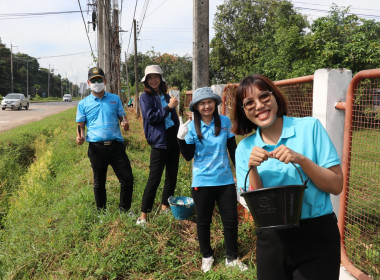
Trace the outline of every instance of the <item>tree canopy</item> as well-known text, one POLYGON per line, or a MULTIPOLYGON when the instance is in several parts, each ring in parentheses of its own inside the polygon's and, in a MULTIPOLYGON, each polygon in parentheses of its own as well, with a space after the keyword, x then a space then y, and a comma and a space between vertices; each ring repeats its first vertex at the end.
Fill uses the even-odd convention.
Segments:
MULTIPOLYGON (((48 83, 50 85, 49 96, 59 97, 63 94, 68 93, 71 88, 72 90, 73 84, 68 81, 70 80, 63 78, 62 80, 60 75, 54 75, 53 70, 50 70, 50 81, 48 82, 49 69, 41 68, 36 58, 30 56, 22 53, 13 53, 13 91, 26 94, 29 93, 29 95, 33 97, 37 94, 45 93, 47 96, 48 90, 48 83), (27 84, 30 87, 27 89, 27 84)), ((0 86, 0 95, 5 95, 10 92, 12 88, 11 69, 11 52, 9 48, 7 48, 5 44, 2 44, 0 39, 0 77, 1 81, 0 86)))
MULTIPOLYGON (((145 67, 149 65, 156 64, 162 68, 164 77, 167 82, 168 87, 173 87, 177 88, 181 91, 191 89, 192 75, 192 58, 187 56, 181 57, 176 55, 156 53, 154 50, 146 52, 146 54, 138 53, 137 58, 138 61, 137 74, 140 91, 144 87, 140 81, 144 75, 145 67)), ((134 55, 130 55, 122 67, 122 83, 126 84, 127 68, 128 70, 128 79, 131 88, 135 89, 134 55)), ((132 94, 135 94, 133 90, 132 94)))
POLYGON ((253 73, 261 73, 275 80, 313 74, 315 70, 322 68, 347 68, 355 72, 365 69, 378 67, 380 60, 380 23, 370 20, 362 19, 355 15, 349 14, 349 8, 339 8, 335 5, 332 6, 328 15, 309 23, 306 17, 296 10, 291 2, 275 0, 227 0, 218 7, 214 22, 215 36, 211 41, 210 64, 212 83, 238 82, 244 77, 253 73))

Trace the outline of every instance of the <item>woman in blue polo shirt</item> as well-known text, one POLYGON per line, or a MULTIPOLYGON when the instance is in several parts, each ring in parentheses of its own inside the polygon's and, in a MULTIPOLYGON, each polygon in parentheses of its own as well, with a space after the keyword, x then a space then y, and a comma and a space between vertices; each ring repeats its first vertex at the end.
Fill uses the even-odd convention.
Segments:
POLYGON ((225 262, 226 266, 237 267, 242 271, 248 268, 238 258, 237 238, 238 232, 237 205, 236 192, 234 179, 231 170, 227 149, 234 164, 236 144, 235 137, 230 131, 231 124, 229 118, 218 114, 217 106, 221 101, 220 97, 213 93, 212 89, 208 87, 195 89, 189 108, 194 114, 194 121, 182 124, 182 120, 177 136, 181 151, 185 159, 189 161, 194 158, 193 169, 192 194, 195 204, 197 216, 197 230, 199 243, 202 256, 202 271, 206 272, 210 270, 214 261, 213 254, 213 250, 210 244, 210 226, 215 203, 217 203, 222 220, 224 231, 224 237, 226 249, 226 258, 225 262))
POLYGON ((340 267, 340 237, 329 194, 339 194, 342 189, 342 174, 339 157, 326 131, 318 120, 310 117, 300 118, 287 117, 287 103, 284 96, 276 86, 267 77, 260 75, 253 75, 243 79, 239 85, 235 96, 233 132, 238 135, 246 135, 255 130, 257 131, 241 141, 236 149, 236 172, 238 189, 247 189, 243 182, 250 167, 249 180, 250 187, 254 189, 273 186, 301 184, 301 180, 295 168, 289 163, 293 162, 301 168, 302 175, 310 180, 304 194, 300 224, 299 228, 275 230, 257 230, 257 279, 271 279, 275 280, 288 279, 338 279, 340 267))

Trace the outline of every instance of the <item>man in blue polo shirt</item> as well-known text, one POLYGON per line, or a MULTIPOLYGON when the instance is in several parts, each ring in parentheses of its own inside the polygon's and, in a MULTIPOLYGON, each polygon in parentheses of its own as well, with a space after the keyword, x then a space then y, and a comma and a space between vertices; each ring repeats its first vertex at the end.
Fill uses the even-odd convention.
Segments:
POLYGON ((94 191, 96 206, 99 209, 106 209, 106 178, 108 165, 111 165, 121 185, 119 210, 123 212, 130 210, 133 190, 133 175, 129 159, 125 151, 124 139, 121 134, 120 124, 124 131, 129 130, 129 124, 120 99, 117 95, 105 91, 106 80, 103 70, 98 67, 92 67, 88 73, 88 84, 91 89, 91 94, 79 102, 77 109, 76 120, 78 124, 76 143, 81 146, 85 140, 89 142, 88 155, 93 170, 94 182, 94 191), (87 134, 84 139, 85 131, 85 126, 87 126, 87 134))

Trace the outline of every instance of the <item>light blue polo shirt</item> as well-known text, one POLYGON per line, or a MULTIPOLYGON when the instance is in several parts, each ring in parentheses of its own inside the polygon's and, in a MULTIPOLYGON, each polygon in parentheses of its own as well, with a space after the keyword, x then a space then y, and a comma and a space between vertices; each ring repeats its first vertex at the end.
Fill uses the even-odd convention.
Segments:
MULTIPOLYGON (((238 145, 235 158, 236 162, 236 173, 238 189, 244 188, 244 182, 248 169, 248 163, 251 152, 254 146, 258 146, 270 152, 281 145, 284 145, 293 150, 307 157, 321 167, 328 168, 340 164, 340 160, 335 148, 326 131, 319 120, 310 117, 298 118, 283 116, 283 126, 282 133, 277 145, 269 145, 264 143, 260 135, 260 127, 255 133, 244 139, 238 145)), ((271 158, 261 164, 257 169, 262 179, 263 187, 269 187, 285 185, 302 185, 300 177, 295 168, 292 164, 286 164, 276 159, 271 158)), ((309 179, 304 195, 301 215, 301 219, 317 217, 332 213, 333 211, 329 193, 319 190, 309 179)), ((308 177, 300 168, 304 181, 308 177)), ((247 185, 249 185, 249 179, 247 179, 247 185)))
POLYGON ((199 140, 195 130, 194 121, 191 121, 188 125, 188 132, 185 138, 186 144, 195 144, 195 151, 193 167, 193 176, 192 187, 220 186, 223 185, 234 184, 234 179, 231 171, 227 148, 227 140, 235 135, 230 131, 231 123, 227 116, 220 115, 221 123, 221 130, 219 135, 215 137, 215 124, 213 119, 209 125, 208 125, 201 121, 201 131, 203 135, 202 144, 199 140))
MULTIPOLYGON (((170 113, 166 116, 165 121, 165 129, 167 129, 175 125, 171 117, 171 112, 168 112, 170 113)), ((169 104, 166 102, 165 95, 161 94, 160 94, 160 98, 162 107, 165 107, 169 104)))
POLYGON ((104 96, 100 99, 91 94, 79 102, 77 109, 76 122, 86 122, 87 129, 86 142, 98 142, 115 140, 120 142, 124 141, 120 131, 119 121, 118 117, 122 117, 125 113, 119 96, 108 92, 106 92, 104 96))

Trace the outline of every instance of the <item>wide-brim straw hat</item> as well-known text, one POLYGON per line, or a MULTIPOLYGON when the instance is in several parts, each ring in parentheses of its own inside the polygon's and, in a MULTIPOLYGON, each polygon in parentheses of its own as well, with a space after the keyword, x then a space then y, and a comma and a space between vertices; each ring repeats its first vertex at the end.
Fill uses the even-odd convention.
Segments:
POLYGON ((149 74, 160 74, 163 82, 167 82, 166 81, 163 76, 163 72, 159 65, 150 65, 145 68, 145 74, 141 81, 142 82, 144 82, 149 74))
POLYGON ((194 112, 194 107, 196 104, 197 103, 205 99, 213 99, 216 101, 216 105, 219 105, 221 102, 221 97, 213 92, 211 88, 209 87, 203 87, 196 89, 193 93, 192 100, 189 106, 190 111, 194 112))

